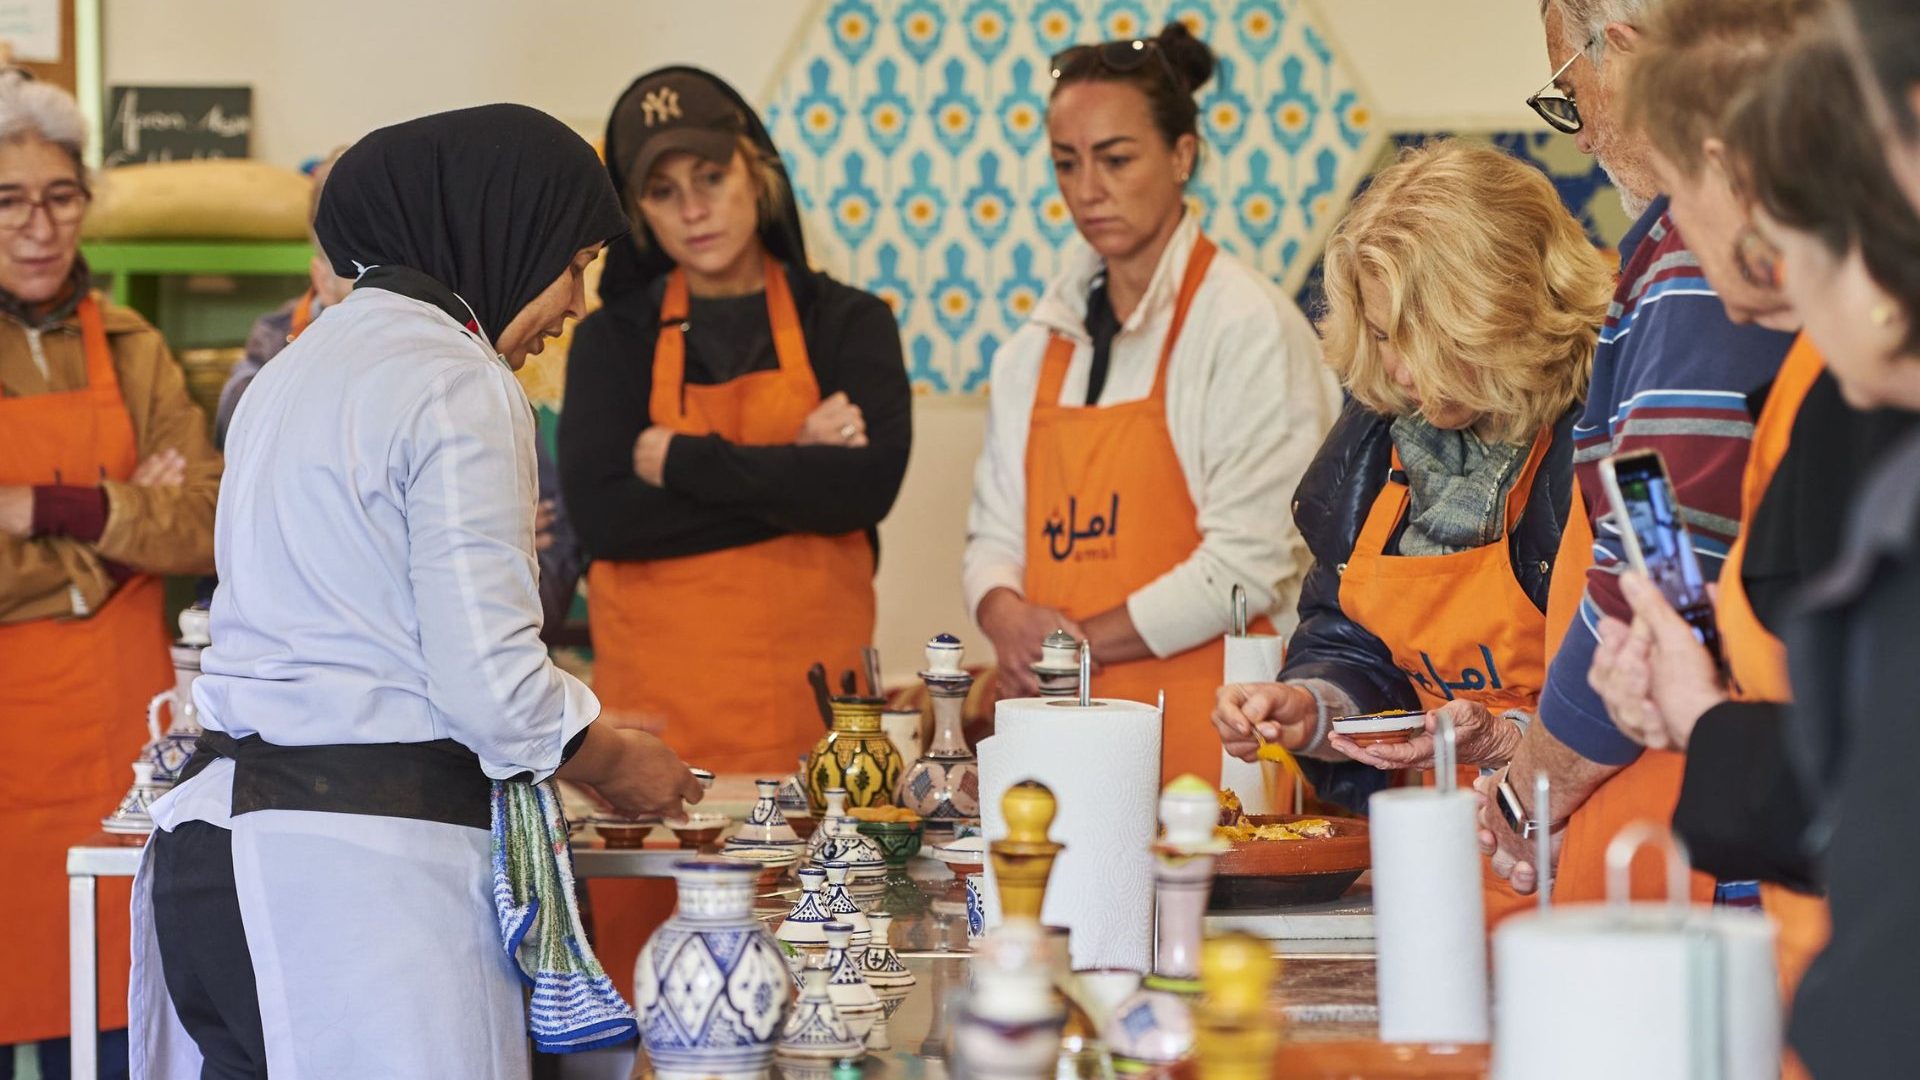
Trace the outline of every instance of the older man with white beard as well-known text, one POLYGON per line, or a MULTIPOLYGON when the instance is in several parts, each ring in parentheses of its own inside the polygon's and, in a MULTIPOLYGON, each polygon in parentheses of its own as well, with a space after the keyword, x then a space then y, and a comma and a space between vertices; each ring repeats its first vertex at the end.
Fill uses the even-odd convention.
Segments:
MULTIPOLYGON (((1616 577, 1626 561, 1597 472, 1601 457, 1648 448, 1662 453, 1708 580, 1714 577, 1740 522, 1740 481, 1752 428, 1749 395, 1772 381, 1791 341, 1789 335, 1734 322, 1670 217, 1645 134, 1627 127, 1621 98, 1640 38, 1637 25, 1660 0, 1541 0, 1549 83, 1528 102, 1550 125, 1573 135, 1612 177, 1636 223, 1621 243, 1622 275, 1600 339, 1586 411, 1574 429, 1578 493, 1557 559, 1548 622, 1550 639, 1561 634, 1540 703, 1539 723, 1531 724, 1509 768, 1479 781, 1487 797, 1506 782, 1531 818, 1535 774, 1545 772, 1552 780, 1551 808, 1558 863, 1556 899, 1598 899, 1603 891, 1602 854, 1611 837, 1630 821, 1650 820, 1666 828, 1679 792, 1683 761, 1677 753, 1645 752, 1619 733, 1587 680, 1600 616, 1628 613, 1616 577)), ((1482 848, 1518 892, 1531 893, 1537 884, 1532 841, 1508 825, 1491 797, 1482 812, 1482 848)), ((1720 890, 1722 900, 1745 901, 1750 893, 1737 887, 1720 890)), ((1696 876, 1696 897, 1713 895, 1713 882, 1696 876)))

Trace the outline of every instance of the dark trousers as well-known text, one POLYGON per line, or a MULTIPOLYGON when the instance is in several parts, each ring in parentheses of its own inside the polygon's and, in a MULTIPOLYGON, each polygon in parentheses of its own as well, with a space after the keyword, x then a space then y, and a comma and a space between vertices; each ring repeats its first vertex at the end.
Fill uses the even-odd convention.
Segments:
MULTIPOLYGON (((98 1032, 97 1055, 100 1080, 124 1080, 129 1075, 128 1036, 127 1028, 98 1032)), ((69 1038, 59 1038, 33 1044, 37 1067, 42 1080, 68 1080, 71 1073, 71 1046, 69 1038)), ((0 1045, 0 1080, 14 1080, 15 1046, 0 1045)))
POLYGON ((179 1018, 205 1059, 201 1080, 258 1080, 267 1076, 266 1057, 254 973, 237 899, 230 831, 204 822, 184 822, 170 833, 162 831, 153 835, 152 889, 155 927, 168 992, 179 1018))

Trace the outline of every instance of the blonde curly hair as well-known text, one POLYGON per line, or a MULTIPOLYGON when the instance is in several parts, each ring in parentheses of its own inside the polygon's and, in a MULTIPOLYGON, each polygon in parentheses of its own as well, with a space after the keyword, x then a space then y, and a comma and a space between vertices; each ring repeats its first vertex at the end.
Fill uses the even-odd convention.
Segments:
POLYGON ((1585 396, 1598 335, 1615 287, 1613 271, 1539 171, 1490 146, 1444 139, 1405 151, 1397 162, 1380 172, 1333 233, 1325 258, 1326 307, 1321 322, 1326 360, 1355 399, 1385 416, 1412 415, 1415 404, 1387 372, 1360 297, 1363 277, 1377 279, 1391 298, 1389 310, 1369 314, 1399 352, 1426 402, 1457 404, 1484 418, 1476 429, 1497 442, 1526 443, 1585 396))

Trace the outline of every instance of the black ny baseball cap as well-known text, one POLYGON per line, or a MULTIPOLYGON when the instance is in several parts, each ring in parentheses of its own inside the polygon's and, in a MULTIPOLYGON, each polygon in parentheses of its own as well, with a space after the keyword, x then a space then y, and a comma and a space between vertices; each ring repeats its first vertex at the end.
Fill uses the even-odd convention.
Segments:
POLYGON ((739 137, 746 131, 744 118, 735 102, 708 79, 687 71, 671 71, 649 78, 632 89, 616 107, 613 129, 621 134, 622 172, 627 184, 642 183, 660 156, 681 150, 715 163, 728 163, 736 151, 739 137))

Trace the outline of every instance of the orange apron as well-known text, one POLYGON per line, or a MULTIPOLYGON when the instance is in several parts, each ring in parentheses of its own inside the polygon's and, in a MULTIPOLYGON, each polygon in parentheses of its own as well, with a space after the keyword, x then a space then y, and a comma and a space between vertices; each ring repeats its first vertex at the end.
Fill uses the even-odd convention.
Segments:
MULTIPOLYGON (((1386 550, 1411 504, 1407 485, 1390 479, 1377 495, 1341 577, 1339 595, 1344 614, 1382 640, 1415 689, 1423 708, 1433 711, 1456 699, 1478 702, 1497 715, 1512 708, 1535 709, 1545 680, 1545 617, 1519 582, 1512 564, 1510 539, 1523 514, 1539 468, 1551 443, 1551 431, 1540 432, 1506 500, 1504 529, 1498 541, 1456 553, 1416 557, 1387 555, 1386 550)), ((1483 864, 1483 897, 1489 924, 1531 904, 1483 864)), ((1471 783, 1476 767, 1461 769, 1463 787, 1471 783)), ((1392 469, 1403 469, 1396 450, 1392 469)))
MULTIPOLYGON (((1024 592, 1029 603, 1057 608, 1078 621, 1124 604, 1130 595, 1186 560, 1202 542, 1196 509, 1170 435, 1166 413, 1167 374, 1175 343, 1216 249, 1203 235, 1189 255, 1149 396, 1136 401, 1106 406, 1067 406, 1059 403, 1061 389, 1077 345, 1057 332, 1049 342, 1031 412, 1026 461, 1027 499, 1024 592)), ((1224 638, 1218 638, 1168 658, 1151 657, 1105 665, 1093 683, 1098 696, 1152 703, 1164 689, 1167 707, 1162 756, 1162 782, 1189 772, 1217 785, 1220 771, 1219 741, 1209 719, 1224 667, 1224 638)))
MULTIPOLYGON (((100 819, 113 810, 131 783, 131 765, 145 741, 144 713, 151 698, 174 683, 163 619, 163 586, 157 578, 137 574, 88 618, 48 618, 0 626, 0 728, 22 755, 0 790, 0 866, 5 866, 4 936, 7 973, 0 981, 0 1046, 69 1035, 66 850, 100 831, 100 819)), ((84 389, 17 398, 0 397, 0 485, 87 484, 130 477, 138 461, 136 438, 120 390, 98 303, 89 296, 78 307, 87 369, 84 389)), ((104 1031, 126 1026, 129 886, 125 878, 104 878, 97 884, 100 1026, 104 1031)))
POLYGON ((310 287, 303 295, 296 305, 290 319, 290 327, 286 341, 290 344, 300 336, 311 324, 314 318, 313 309, 317 299, 316 291, 310 287))
MULTIPOLYGON (((1605 898, 1604 852, 1610 840, 1632 822, 1646 821, 1668 831, 1683 779, 1684 756, 1675 752, 1647 750, 1631 765, 1602 784, 1568 821, 1553 883, 1554 902, 1597 901, 1605 898)), ((1592 510, 1576 477, 1573 502, 1557 556, 1547 615, 1549 657, 1555 654, 1579 613, 1593 554, 1592 510)), ((1631 894, 1641 899, 1666 896, 1666 864, 1659 852, 1647 847, 1636 855, 1631 867, 1631 894)), ((1711 903, 1715 884, 1712 876, 1696 872, 1690 875, 1690 896, 1695 903, 1711 903)))
MULTIPOLYGON (((666 720, 663 738, 686 762, 722 772, 785 777, 825 732, 805 674, 816 659, 833 672, 861 669, 861 648, 870 643, 875 617, 873 550, 863 532, 831 536, 793 533, 747 546, 673 559, 592 563, 588 578, 590 626, 596 659, 594 689, 606 709, 653 712, 666 720)), ((789 445, 821 398, 785 273, 777 260, 767 259, 766 295, 778 367, 710 386, 686 385, 684 321, 689 289, 679 270, 668 277, 654 357, 650 420, 692 437, 713 434, 742 445, 789 445)), ((599 880, 590 883, 599 955, 623 993, 629 993, 634 961, 646 938, 673 908, 671 883, 599 880)))
MULTIPOLYGON (((1741 575, 1749 535, 1744 527, 1733 543, 1720 573, 1716 617, 1737 700, 1792 702, 1785 648, 1760 622, 1749 603, 1741 575)), ((1824 360, 1808 338, 1802 334, 1788 354, 1756 422, 1742 486, 1742 522, 1750 522, 1789 446, 1792 427, 1804 400, 1824 369, 1824 360)), ((1769 883, 1761 883, 1762 906, 1778 925, 1776 955, 1785 1003, 1790 1003, 1792 994, 1813 958, 1825 945, 1830 927, 1826 900, 1769 883)), ((1789 1065, 1788 1076, 1807 1076, 1796 1060, 1789 1065)))

